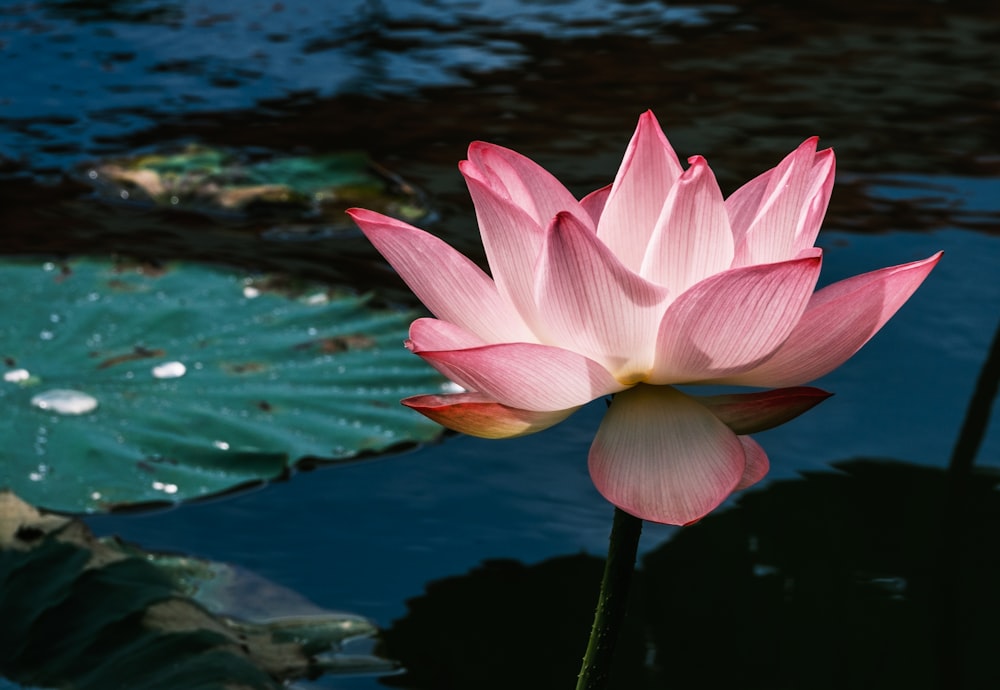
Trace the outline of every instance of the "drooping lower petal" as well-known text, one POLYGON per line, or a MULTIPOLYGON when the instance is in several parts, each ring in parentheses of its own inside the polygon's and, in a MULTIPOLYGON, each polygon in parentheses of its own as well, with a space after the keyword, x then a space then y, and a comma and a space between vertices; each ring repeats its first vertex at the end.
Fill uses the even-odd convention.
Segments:
POLYGON ((438 238, 401 221, 375 212, 362 209, 349 209, 348 213, 372 243, 427 308, 438 317, 462 327, 490 342, 534 339, 519 313, 499 293, 493 280, 470 260, 438 238))
POLYGON ((783 424, 811 409, 833 395, 818 388, 802 386, 757 392, 699 397, 695 398, 707 408, 736 434, 742 435, 760 432, 783 424))
POLYGON ((757 386, 795 386, 817 379, 838 367, 856 352, 886 323, 917 289, 940 259, 943 253, 939 252, 927 259, 886 268, 853 277, 828 286, 815 293, 803 315, 789 337, 769 360, 750 370, 733 376, 721 377, 718 382, 757 386))
POLYGON ((505 406, 479 393, 470 392, 448 395, 424 395, 411 397, 403 400, 403 404, 419 412, 435 422, 455 431, 477 437, 490 439, 511 438, 537 432, 559 423, 576 411, 577 407, 562 410, 542 412, 523 410, 505 406))
POLYGON ((626 266, 637 272, 641 265, 648 242, 669 190, 683 170, 674 151, 664 135, 654 115, 648 111, 641 116, 621 164, 601 215, 597 230, 599 237, 626 266))
POLYGON ((552 346, 525 343, 507 343, 468 349, 441 351, 414 351, 447 377, 467 389, 477 391, 506 406, 533 411, 557 411, 579 406, 598 397, 622 390, 625 386, 619 382, 600 364, 575 352, 552 346))
POLYGON ((548 229, 545 243, 536 270, 536 301, 539 313, 552 340, 601 363, 621 380, 631 383, 644 377, 652 363, 655 335, 667 303, 668 290, 642 278, 625 267, 595 235, 569 214, 559 214, 548 229))
POLYGON ((713 276, 695 285, 675 300, 667 310, 660 326, 656 349, 656 364, 649 382, 663 384, 701 382, 748 370, 767 358, 781 345, 796 326, 811 296, 820 271, 821 257, 812 256, 792 261, 733 269, 713 276))
POLYGON ((616 395, 598 431, 589 455, 590 474, 599 492, 612 503, 636 517, 662 523, 682 525, 698 520, 720 504, 739 484, 746 471, 745 447, 735 434, 702 405, 672 387, 640 385, 616 395))
POLYGON ((737 436, 743 447, 746 458, 745 472, 734 490, 742 490, 755 484, 765 477, 769 469, 769 460, 763 448, 749 436, 737 436))

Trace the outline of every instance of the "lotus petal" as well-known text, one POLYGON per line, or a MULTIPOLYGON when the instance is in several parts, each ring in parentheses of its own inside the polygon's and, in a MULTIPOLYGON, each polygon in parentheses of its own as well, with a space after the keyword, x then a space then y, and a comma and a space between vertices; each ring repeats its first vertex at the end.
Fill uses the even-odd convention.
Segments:
POLYGON ((596 236, 569 214, 560 213, 548 229, 546 240, 536 271, 536 298, 540 317, 554 342, 567 343, 569 348, 601 363, 621 381, 631 383, 642 379, 652 364, 655 335, 667 303, 667 290, 644 279, 626 268, 596 236))
POLYGON ((796 386, 816 379, 835 369, 861 348, 895 313, 909 298, 941 258, 942 251, 926 259, 886 268, 849 278, 828 286, 815 293, 802 317, 789 337, 769 360, 747 372, 721 378, 716 382, 756 386, 796 386))
POLYGON ((734 269, 713 276, 699 283, 678 297, 667 310, 659 331, 656 354, 657 362, 648 382, 669 384, 701 381, 747 370, 769 357, 785 340, 798 322, 808 302, 820 271, 821 258, 816 256, 786 262, 734 269))
POLYGON ((582 208, 589 214, 593 221, 594 228, 596 228, 604 209, 613 185, 608 185, 590 193, 581 199, 580 203, 582 208))
POLYGON ((737 246, 735 265, 741 266, 781 261, 793 258, 800 250, 813 244, 827 207, 834 179, 835 161, 832 150, 816 152, 817 137, 812 137, 804 142, 773 169, 759 176, 736 191, 726 203, 737 246))
POLYGON ((490 342, 534 339, 531 331, 517 312, 498 292, 494 281, 469 259, 438 238, 399 220, 365 209, 350 209, 348 213, 372 243, 428 309, 440 318, 458 325, 490 342))
POLYGON ((746 458, 746 464, 743 475, 737 485, 735 490, 742 490, 755 484, 765 477, 769 469, 769 460, 763 448, 749 436, 737 436, 743 447, 746 458))
MULTIPOLYGON (((543 246, 545 234, 544 228, 526 211, 477 178, 466 174, 466 182, 475 206, 477 219, 488 262, 498 291, 518 312, 521 319, 530 326, 533 333, 545 334, 534 303, 534 267, 543 246)), ((464 174, 469 166, 461 166, 464 174)))
POLYGON ((468 349, 444 351, 414 351, 447 377, 469 390, 478 391, 506 406, 526 410, 551 412, 579 406, 598 397, 622 390, 625 386, 617 380, 600 364, 575 352, 552 346, 524 343, 507 343, 468 349))
POLYGON ((419 412, 439 424, 455 431, 482 438, 495 439, 516 437, 537 432, 561 422, 579 408, 542 412, 517 409, 502 405, 477 392, 470 392, 448 395, 424 395, 411 397, 403 400, 403 404, 419 412))
POLYGON ((483 142, 473 142, 468 149, 468 160, 459 169, 468 177, 472 177, 484 183, 499 195, 508 199, 516 206, 528 213, 541 227, 545 227, 557 213, 565 211, 574 214, 581 222, 590 223, 590 216, 583 211, 575 197, 550 173, 530 159, 507 148, 483 142))
POLYGON ((730 268, 734 257, 734 242, 723 197, 715 178, 704 158, 697 156, 690 158, 690 166, 670 189, 644 258, 640 273, 644 277, 668 288, 672 294, 678 295, 699 281, 730 268))
POLYGON ((636 272, 640 269, 649 240, 660 214, 668 192, 683 171, 677 157, 652 112, 648 111, 641 116, 609 194, 598 224, 598 236, 627 267, 636 272))
POLYGON ((698 520, 717 506, 735 489, 746 473, 746 453, 740 439, 705 407, 692 398, 669 386, 640 385, 616 395, 597 433, 589 454, 590 474, 598 490, 607 500, 636 517, 662 523, 682 525, 698 520))
POLYGON ((439 319, 427 318, 420 318, 411 323, 409 333, 409 339, 405 345, 413 352, 445 350, 466 349, 483 346, 489 343, 459 326, 439 319))
POLYGON ((735 433, 741 435, 759 432, 781 425, 802 414, 833 395, 815 387, 794 387, 759 392, 701 397, 696 398, 735 433))

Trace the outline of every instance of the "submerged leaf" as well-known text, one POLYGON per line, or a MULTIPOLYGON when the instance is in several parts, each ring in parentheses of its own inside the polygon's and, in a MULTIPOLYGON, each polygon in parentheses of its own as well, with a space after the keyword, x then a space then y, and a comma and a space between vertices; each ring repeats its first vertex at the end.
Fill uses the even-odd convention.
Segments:
POLYGON ((173 265, 155 270, 82 260, 61 266, 11 262, 0 265, 0 284, 13 297, 0 304, 0 399, 7 421, 0 432, 0 487, 9 486, 34 504, 65 511, 99 511, 131 503, 175 501, 208 495, 281 476, 299 458, 338 460, 437 437, 440 427, 398 404, 400 399, 440 386, 443 379, 401 347, 412 314, 372 309, 364 297, 300 288, 293 298, 268 289, 280 283, 258 282, 198 265, 173 265))
MULTIPOLYGON (((217 598, 204 592, 221 590, 211 579, 223 575, 231 585, 239 579, 228 566, 185 558, 186 568, 175 568, 177 558, 149 554, 113 540, 96 540, 81 522, 40 513, 11 493, 0 490, 0 621, 0 674, 20 683, 85 690, 118 687, 215 690, 242 688, 277 690, 288 680, 327 672, 390 671, 395 665, 377 657, 342 655, 341 644, 349 638, 373 636, 376 627, 361 617, 330 612, 311 605, 310 616, 289 618, 282 602, 297 595, 271 596, 253 619, 220 613, 217 598), (193 599, 192 589, 203 595, 193 599)), ((274 592, 282 589, 256 577, 254 586, 274 592)))
POLYGON ((269 236, 303 235, 305 230, 297 224, 304 221, 333 223, 344 228, 353 228, 343 212, 352 206, 365 206, 410 221, 419 220, 429 214, 422 194, 399 177, 375 163, 362 153, 350 152, 311 156, 272 156, 193 145, 176 152, 147 154, 108 160, 90 166, 86 177, 108 199, 150 203, 160 206, 217 214, 270 212, 287 223, 269 232, 269 236))

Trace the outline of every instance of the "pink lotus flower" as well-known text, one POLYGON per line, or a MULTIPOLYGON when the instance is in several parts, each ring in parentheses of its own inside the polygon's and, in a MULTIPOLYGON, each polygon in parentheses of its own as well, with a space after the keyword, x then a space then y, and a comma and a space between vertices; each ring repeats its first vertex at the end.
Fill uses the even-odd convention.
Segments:
POLYGON ((613 184, 579 200, 536 163, 508 149, 476 141, 459 167, 471 192, 492 277, 436 237, 395 219, 357 208, 348 213, 435 317, 414 321, 407 346, 467 392, 417 396, 402 402, 451 429, 486 438, 514 437, 551 427, 594 398, 615 394, 590 450, 588 467, 597 488, 610 502, 639 518, 684 525, 703 517, 733 492, 759 481, 769 468, 765 451, 746 434, 783 423, 824 399, 828 393, 800 386, 835 369, 869 340, 921 284, 941 255, 856 276, 814 292, 823 252, 813 246, 829 200, 835 170, 833 150, 816 151, 816 138, 808 139, 773 169, 753 179, 725 200, 705 159, 692 156, 685 171, 651 112, 642 115, 613 184), (783 388, 771 391, 701 398, 680 391, 677 384, 728 384, 783 388))

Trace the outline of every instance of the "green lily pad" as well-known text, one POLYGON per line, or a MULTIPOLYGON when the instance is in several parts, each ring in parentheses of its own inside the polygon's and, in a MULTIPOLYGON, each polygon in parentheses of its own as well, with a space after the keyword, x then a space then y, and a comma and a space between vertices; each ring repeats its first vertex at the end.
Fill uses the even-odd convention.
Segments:
POLYGON ((229 586, 238 581, 233 569, 221 564, 150 554, 111 539, 97 540, 80 521, 41 513, 9 492, 0 491, 0 620, 0 674, 20 684, 88 690, 115 687, 215 690, 235 688, 277 690, 288 680, 327 673, 382 672, 394 669, 393 663, 373 656, 343 654, 343 643, 376 634, 376 626, 360 616, 329 612, 314 606, 304 615, 287 616, 282 603, 297 596, 258 578, 254 586, 272 593, 255 618, 235 617, 223 611, 226 602, 215 595, 223 588, 212 579, 223 578, 229 586))
POLYGON ((6 419, 0 433, 0 488, 8 486, 33 504, 64 511, 102 511, 128 504, 192 499, 279 477, 299 459, 341 460, 438 437, 441 428, 398 403, 401 398, 447 385, 439 375, 401 346, 414 314, 370 308, 366 297, 318 289, 304 289, 292 297, 272 289, 278 283, 251 279, 199 265, 170 265, 157 269, 81 260, 62 265, 15 262, 0 263, 0 282, 6 294, 0 326, 0 400, 6 419))
MULTIPOLYGON (((343 212, 353 206, 362 206, 413 222, 429 214, 421 193, 396 175, 375 163, 363 153, 351 152, 313 156, 282 156, 264 155, 192 145, 175 152, 161 152, 111 159, 88 167, 87 178, 105 198, 149 203, 159 206, 216 214, 241 214, 251 211, 257 216, 271 214, 289 223, 284 232, 290 235, 301 234, 304 230, 295 223, 326 222, 353 228, 343 212)), ((281 229, 271 231, 270 235, 281 235, 281 229)))

